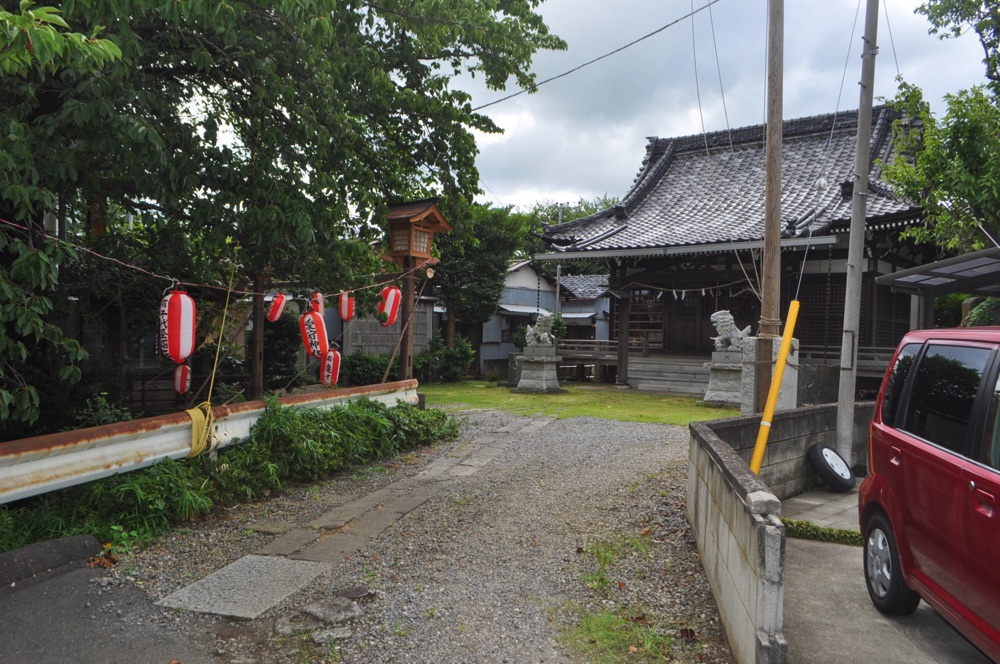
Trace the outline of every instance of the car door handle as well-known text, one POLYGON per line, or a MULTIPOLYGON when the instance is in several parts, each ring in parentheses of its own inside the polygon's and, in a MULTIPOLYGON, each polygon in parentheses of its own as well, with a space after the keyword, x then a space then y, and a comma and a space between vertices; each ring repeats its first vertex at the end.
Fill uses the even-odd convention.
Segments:
POLYGON ((976 510, 985 516, 991 517, 995 514, 996 501, 994 495, 980 489, 976 489, 974 483, 969 482, 973 490, 976 510))
POLYGON ((901 466, 901 452, 900 448, 894 446, 890 446, 890 450, 892 454, 890 459, 890 463, 895 466, 901 466))

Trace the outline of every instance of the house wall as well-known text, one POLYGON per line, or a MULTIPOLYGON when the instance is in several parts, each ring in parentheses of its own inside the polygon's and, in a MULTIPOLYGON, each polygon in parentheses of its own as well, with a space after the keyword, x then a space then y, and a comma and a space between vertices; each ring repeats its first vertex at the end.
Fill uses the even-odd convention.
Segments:
MULTIPOLYGON (((517 350, 513 343, 503 340, 505 328, 512 331, 521 325, 531 324, 534 320, 534 314, 519 315, 506 312, 498 312, 482 325, 482 340, 479 351, 479 375, 488 375, 496 373, 507 375, 507 356, 517 350)), ((508 274, 507 286, 499 304, 537 307, 550 312, 555 309, 555 289, 542 279, 542 285, 549 288, 535 289, 534 271, 522 269, 508 274)))

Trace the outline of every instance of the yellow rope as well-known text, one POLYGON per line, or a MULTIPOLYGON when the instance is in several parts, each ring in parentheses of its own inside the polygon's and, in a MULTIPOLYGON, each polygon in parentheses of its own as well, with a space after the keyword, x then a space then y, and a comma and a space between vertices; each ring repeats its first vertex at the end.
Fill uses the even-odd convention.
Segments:
POLYGON ((217 347, 209 387, 207 400, 195 407, 185 411, 192 420, 192 429, 191 450, 187 458, 193 458, 203 453, 211 447, 211 434, 214 424, 214 416, 211 401, 219 358, 223 340, 226 321, 236 266, 235 256, 233 263, 219 335, 217 342, 217 347))

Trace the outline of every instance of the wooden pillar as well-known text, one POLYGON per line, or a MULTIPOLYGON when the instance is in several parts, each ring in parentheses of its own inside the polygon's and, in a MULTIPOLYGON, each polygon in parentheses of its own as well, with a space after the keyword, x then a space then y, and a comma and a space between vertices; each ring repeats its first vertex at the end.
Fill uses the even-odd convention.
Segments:
POLYGON ((400 380, 413 379, 413 334, 415 305, 414 301, 415 291, 415 279, 413 273, 415 259, 411 256, 405 256, 403 266, 404 270, 402 298, 400 305, 402 316, 402 328, 399 357, 400 361, 400 380))
POLYGON ((618 299, 618 326, 617 371, 616 383, 620 385, 628 385, 628 354, 630 302, 630 297, 626 291, 622 290, 618 299))

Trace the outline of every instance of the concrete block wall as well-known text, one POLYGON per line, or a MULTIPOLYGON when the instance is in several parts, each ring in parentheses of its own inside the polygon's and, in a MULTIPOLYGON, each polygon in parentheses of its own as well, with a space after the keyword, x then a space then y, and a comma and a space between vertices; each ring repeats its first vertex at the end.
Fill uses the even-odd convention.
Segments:
POLYGON ((731 447, 703 423, 691 424, 688 484, 688 516, 734 657, 740 663, 784 664, 788 648, 782 634, 783 602, 784 526, 776 516, 780 511, 780 503, 757 476, 753 474, 731 447))
MULTIPOLYGON (((761 479, 780 500, 797 495, 816 486, 821 482, 806 458, 807 449, 816 443, 822 443, 835 448, 837 403, 780 411, 775 415, 761 467, 761 479)), ((751 415, 710 422, 711 429, 734 450, 748 467, 759 431, 760 415, 751 415)), ((867 462, 867 445, 868 427, 874 408, 874 402, 862 402, 855 405, 852 457, 851 466, 864 466, 867 462)))
MULTIPOLYGON (((819 482, 805 455, 809 447, 817 442, 834 442, 837 404, 786 410, 775 415, 759 478, 748 469, 760 423, 759 415, 691 424, 687 495, 688 517, 734 658, 742 664, 777 664, 786 662, 787 646, 782 633, 783 603, 784 527, 780 520, 780 500, 796 495, 819 482)), ((874 403, 855 404, 853 462, 864 464, 868 426, 874 403)))

